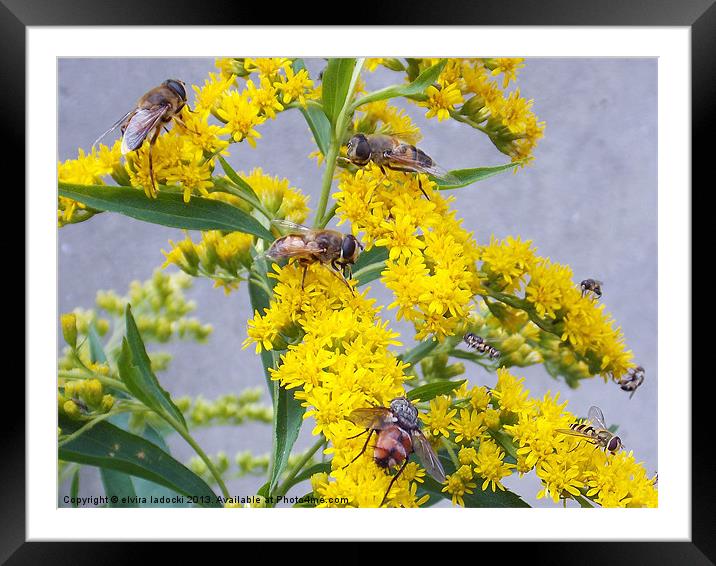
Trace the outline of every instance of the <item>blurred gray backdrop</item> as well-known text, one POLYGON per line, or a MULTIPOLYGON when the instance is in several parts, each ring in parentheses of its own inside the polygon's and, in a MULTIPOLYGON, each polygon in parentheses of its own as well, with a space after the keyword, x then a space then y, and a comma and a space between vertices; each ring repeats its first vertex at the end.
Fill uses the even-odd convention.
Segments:
MULTIPOLYGON (((604 281, 604 302, 624 332, 637 362, 646 368, 647 380, 631 400, 614 384, 593 378, 574 391, 550 377, 541 366, 514 371, 524 376, 533 396, 559 391, 571 411, 584 415, 592 403, 602 407, 608 423, 618 423, 620 437, 652 475, 657 466, 657 59, 528 59, 516 82, 523 96, 534 99, 533 110, 548 125, 532 165, 514 174, 506 173, 454 192, 456 210, 481 244, 492 236, 519 235, 534 242, 540 255, 571 265, 577 281, 590 276, 604 281)), ((93 140, 127 111, 143 93, 170 77, 201 85, 209 71, 216 71, 213 59, 62 59, 58 60, 59 90, 59 161, 76 157, 78 148, 89 149, 93 140)), ((59 230, 59 311, 93 307, 96 291, 111 288, 123 294, 132 280, 145 280, 163 262, 169 239, 183 239, 182 231, 142 223, 116 214, 101 214, 84 223, 59 230)), ((241 350, 247 320, 252 315, 245 288, 228 296, 207 281, 197 280, 187 295, 198 303, 197 317, 215 327, 207 344, 178 343, 164 347, 175 356, 168 370, 160 375, 163 385, 173 396, 202 395, 207 398, 265 383, 259 359, 252 348, 241 350)), ((232 146, 230 162, 239 171, 261 166, 266 173, 286 178, 310 196, 310 206, 317 205, 322 170, 306 155, 315 149, 309 130, 300 113, 293 109, 258 127, 263 137, 254 150, 246 144, 232 146)), ((405 109, 425 134, 420 146, 446 169, 496 165, 507 162, 484 135, 463 124, 424 119, 425 109, 404 103, 405 109)), ((209 455, 224 449, 230 457, 246 448, 262 454, 271 450, 270 426, 247 425, 195 431, 196 439, 209 455)), ((553 506, 552 502, 534 498, 541 485, 533 473, 521 479, 510 477, 505 483, 534 506, 553 506)), ((227 482, 231 493, 238 496, 254 494, 265 478, 249 476, 227 482)), ((374 74, 364 73, 369 90, 402 81, 402 75, 380 68, 374 74)), ((87 468, 82 476, 81 495, 103 494, 96 470, 87 468)), ((466 376, 475 384, 495 385, 495 377, 470 364, 466 376)), ((172 437, 169 444, 176 458, 186 462, 194 453, 179 437, 172 437)), ((393 323, 407 348, 413 343, 413 329, 405 324, 393 323)), ((389 293, 376 282, 371 293, 381 304, 390 304, 389 293)), ((303 429, 296 448, 312 445, 310 422, 303 429)), ((306 62, 314 78, 324 62, 316 58, 306 62)), ((292 492, 300 496, 307 491, 303 485, 292 492)))

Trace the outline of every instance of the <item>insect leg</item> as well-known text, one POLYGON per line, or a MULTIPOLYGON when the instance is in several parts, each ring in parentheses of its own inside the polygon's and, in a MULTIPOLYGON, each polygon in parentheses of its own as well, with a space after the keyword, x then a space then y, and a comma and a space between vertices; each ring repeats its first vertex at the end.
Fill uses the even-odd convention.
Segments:
POLYGON ((392 478, 387 490, 381 502, 379 507, 382 507, 385 502, 390 491, 393 485, 398 478, 404 470, 407 465, 409 461, 407 457, 397 474, 392 478))
POLYGON ((423 188, 420 176, 418 173, 418 181, 419 187, 421 191, 428 201, 430 201, 430 199, 428 195, 424 189, 423 188))
POLYGON ((156 196, 157 189, 156 188, 156 184, 154 176, 153 160, 152 153, 152 148, 162 128, 156 127, 154 133, 149 144, 148 153, 150 174, 150 178, 152 187, 152 195, 156 196))
POLYGON ((200 135, 200 132, 198 132, 188 127, 178 116, 174 116, 174 120, 178 122, 183 128, 190 132, 195 134, 200 135))
POLYGON ((361 436, 367 432, 372 429, 365 429, 365 430, 358 434, 347 438, 347 440, 353 439, 357 438, 361 436))
POLYGON ((357 460, 366 450, 369 442, 372 435, 375 431, 372 429, 366 429, 369 430, 369 434, 363 447, 358 455, 350 462, 341 469, 343 469, 347 468, 349 466, 357 460))
POLYGON ((301 288, 303 292, 305 281, 305 279, 307 271, 308 265, 307 263, 303 263, 303 268, 302 279, 301 288))
POLYGON ((350 285, 345 277, 340 270, 328 268, 328 266, 326 266, 329 270, 332 273, 337 277, 344 283, 355 297, 355 293, 353 289, 350 285))

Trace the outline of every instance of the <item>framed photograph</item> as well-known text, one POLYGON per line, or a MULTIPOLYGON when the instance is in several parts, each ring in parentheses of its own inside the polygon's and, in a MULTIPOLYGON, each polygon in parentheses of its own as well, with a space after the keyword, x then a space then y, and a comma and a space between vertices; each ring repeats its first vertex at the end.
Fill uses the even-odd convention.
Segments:
POLYGON ((8 48, 4 64, 16 133, 26 131, 27 203, 26 355, 25 424, 6 440, 13 455, 2 479, 9 522, 3 556, 24 564, 55 542, 160 540, 235 541, 524 541, 561 543, 558 559, 551 544, 518 548, 529 557, 541 554, 552 563, 653 560, 706 564, 714 555, 706 454, 702 403, 691 378, 691 167, 706 145, 697 141, 700 106, 710 100, 716 10, 708 3, 636 14, 620 5, 595 17, 575 11, 510 14, 485 6, 445 22, 449 9, 405 27, 226 25, 193 8, 162 19, 88 8, 80 16, 53 6, 7 2, 1 13, 8 48), (579 542, 600 541, 586 553, 579 542))

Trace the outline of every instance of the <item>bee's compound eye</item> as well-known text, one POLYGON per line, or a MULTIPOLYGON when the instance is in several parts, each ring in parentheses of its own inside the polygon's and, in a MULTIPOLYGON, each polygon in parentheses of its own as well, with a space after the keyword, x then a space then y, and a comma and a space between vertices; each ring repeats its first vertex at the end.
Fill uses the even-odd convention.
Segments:
POLYGON ((168 79, 164 84, 176 93, 183 100, 187 99, 186 91, 182 82, 174 79, 168 79))
POLYGON ((615 452, 620 448, 621 444, 620 438, 615 436, 611 438, 608 444, 607 449, 611 452, 615 452))
POLYGON ((356 240, 353 236, 349 235, 344 238, 342 244, 342 251, 341 255, 343 259, 352 261, 356 251, 356 240))

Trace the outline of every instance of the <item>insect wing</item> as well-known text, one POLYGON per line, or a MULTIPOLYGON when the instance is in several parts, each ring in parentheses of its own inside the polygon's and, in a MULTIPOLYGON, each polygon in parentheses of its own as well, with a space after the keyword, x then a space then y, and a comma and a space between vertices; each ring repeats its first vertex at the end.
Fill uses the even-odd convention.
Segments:
POLYGON ((165 113, 169 110, 169 106, 163 105, 159 105, 149 108, 142 108, 137 110, 130 119, 125 130, 122 142, 122 155, 139 148, 147 136, 160 122, 165 113))
POLYGON ((284 219, 275 219, 271 221, 271 224, 277 227, 282 233, 287 234, 302 234, 307 235, 312 233, 314 231, 310 228, 284 219))
POLYGON ((413 448, 419 459, 426 470, 434 479, 441 483, 445 482, 445 473, 437 455, 423 433, 419 430, 414 430, 412 433, 413 448))
POLYGON ((265 253, 264 256, 270 259, 275 260, 293 258, 313 258, 315 254, 320 252, 322 249, 313 242, 306 242, 301 236, 290 235, 277 239, 265 253))
POLYGON ((595 438, 593 435, 582 432, 572 429, 556 429, 555 432, 563 434, 568 435, 579 437, 587 440, 595 443, 595 438))
POLYGON ((93 142, 92 147, 96 146, 103 138, 113 131, 128 119, 132 114, 135 110, 133 109, 129 111, 117 121, 107 130, 102 134, 93 142))
POLYGON ((375 407, 371 408, 363 408, 355 409, 346 419, 358 426, 373 430, 380 430, 394 423, 396 419, 390 409, 383 407, 375 407))
POLYGON ((588 412, 588 419, 598 428, 607 430, 608 428, 605 423, 604 416, 601 410, 595 406, 591 406, 588 412))
POLYGON ((459 180, 437 164, 421 150, 407 144, 401 144, 388 153, 388 157, 390 161, 403 166, 408 169, 424 173, 452 184, 458 184, 459 180), (422 154, 426 160, 422 161, 418 157, 422 154))

